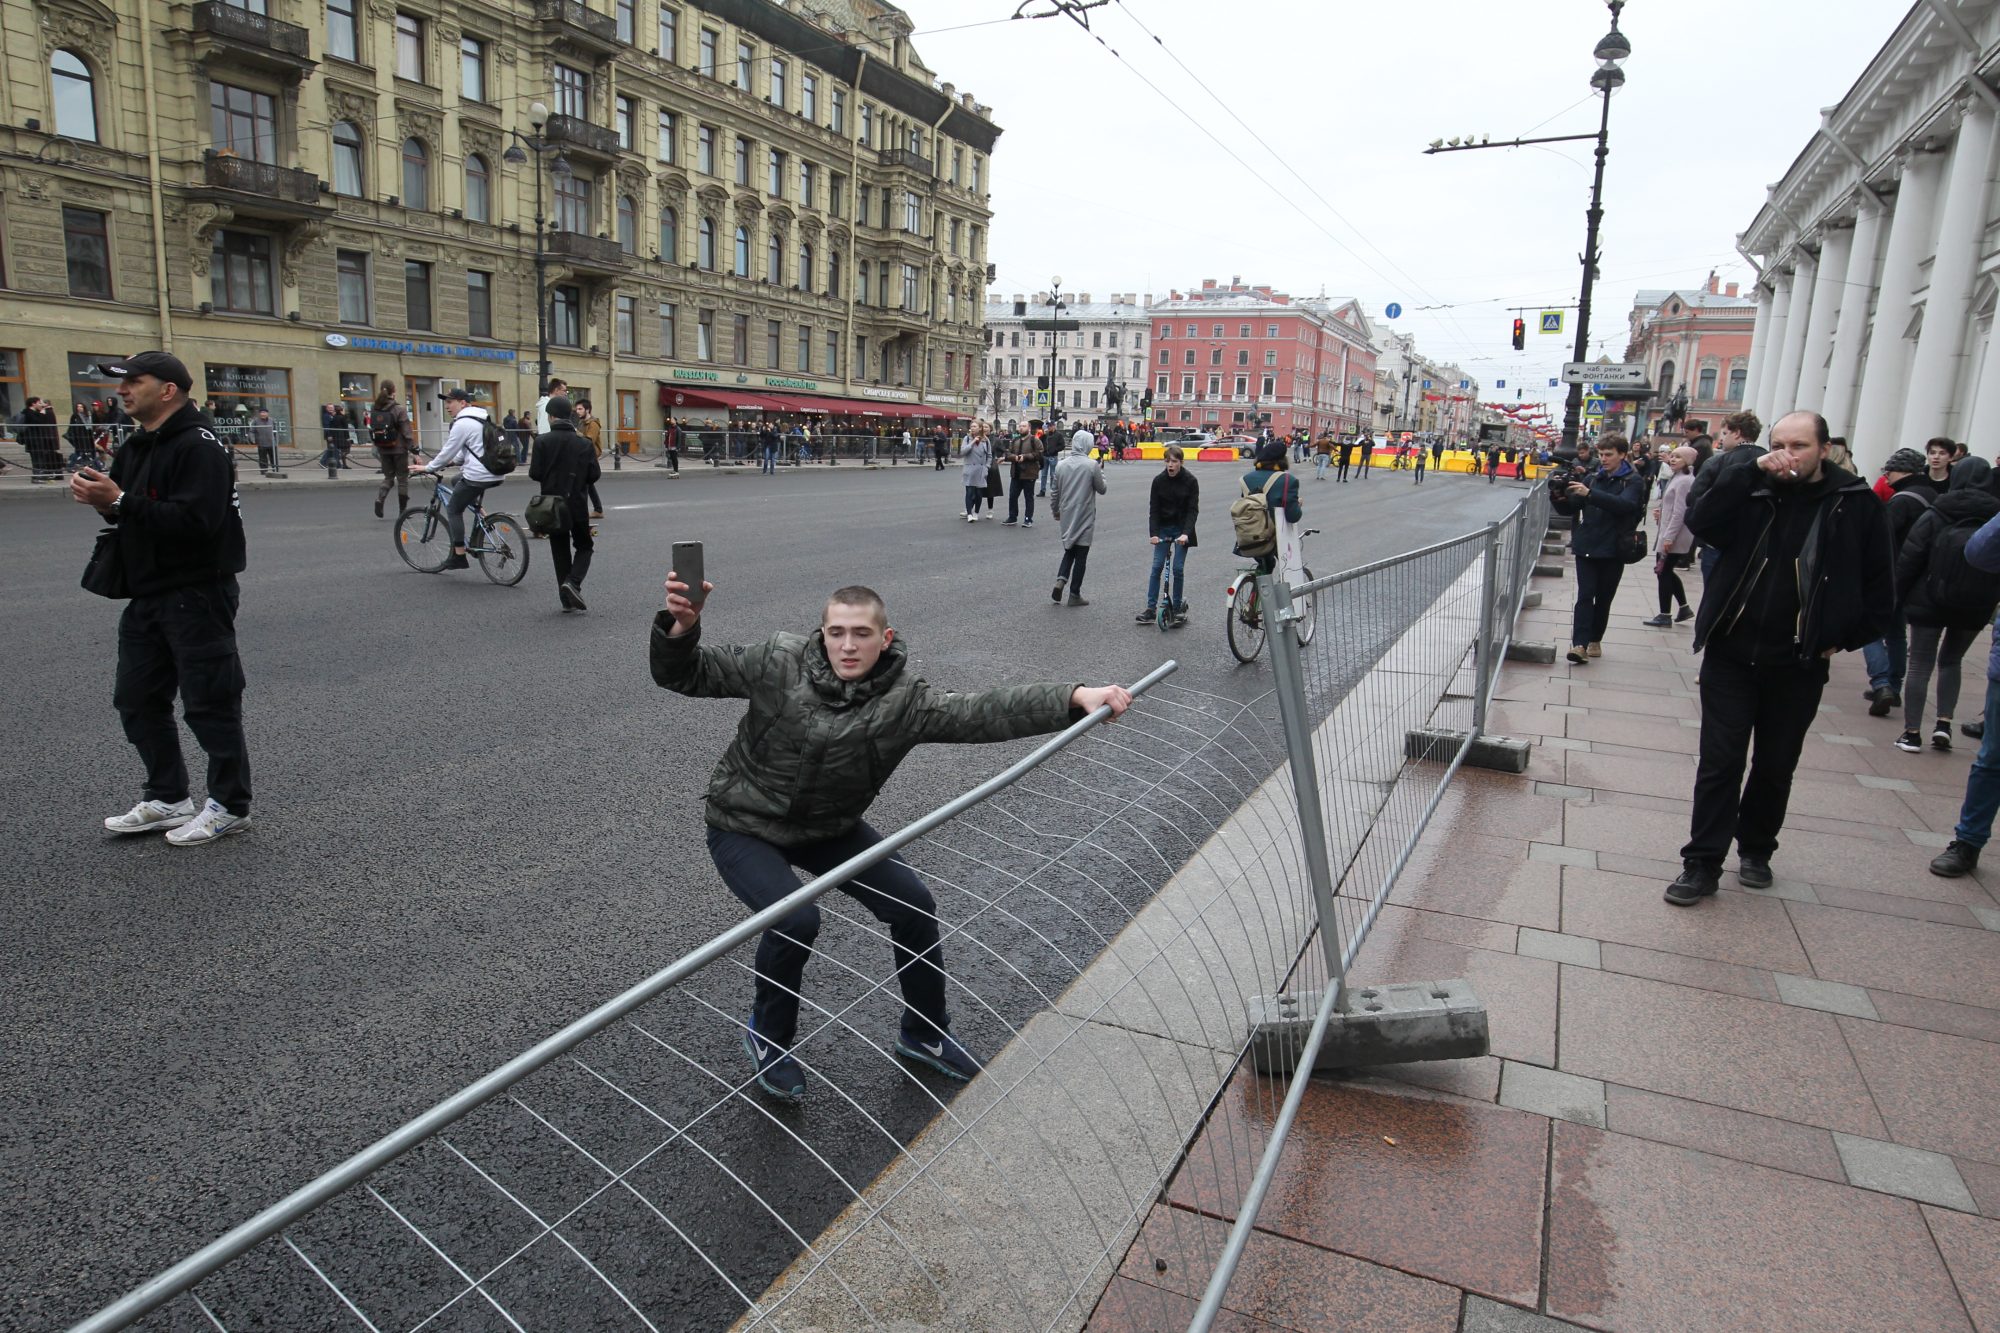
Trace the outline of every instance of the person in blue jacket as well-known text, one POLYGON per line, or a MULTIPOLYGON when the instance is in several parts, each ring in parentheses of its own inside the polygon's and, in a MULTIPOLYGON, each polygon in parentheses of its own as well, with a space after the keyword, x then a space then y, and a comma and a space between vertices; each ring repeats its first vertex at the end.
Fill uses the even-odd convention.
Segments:
MULTIPOLYGON (((1280 514, 1290 523, 1298 524, 1303 516, 1300 486, 1296 477, 1289 472, 1287 447, 1282 439, 1270 438, 1257 445, 1253 469, 1241 477, 1242 494, 1263 493, 1274 517, 1280 514)), ((1255 559, 1263 572, 1272 573, 1276 567, 1277 549, 1262 553, 1246 553, 1238 547, 1232 553, 1255 559)))
POLYGON ((1636 529, 1643 516, 1646 487, 1644 480, 1629 460, 1630 444, 1622 435, 1606 434, 1597 439, 1598 468, 1586 481, 1573 481, 1557 499, 1559 507, 1578 516, 1570 543, 1576 571, 1577 590, 1568 660, 1578 665, 1601 655, 1601 643, 1624 568, 1619 544, 1636 529))

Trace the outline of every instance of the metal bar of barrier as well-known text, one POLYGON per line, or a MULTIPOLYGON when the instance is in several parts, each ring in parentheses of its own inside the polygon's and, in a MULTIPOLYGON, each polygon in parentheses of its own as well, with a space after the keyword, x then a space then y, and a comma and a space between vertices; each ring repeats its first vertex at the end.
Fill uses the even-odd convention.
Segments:
MULTIPOLYGON (((1109 708, 1104 705, 1050 738, 1014 764, 696 948, 618 996, 572 1022, 330 1170, 73 1326, 72 1333, 104 1333, 125 1327, 387 1165, 585 1040, 807 905, 889 857, 903 847, 1009 787, 1110 716, 1109 708)), ((1129 687, 1136 698, 1177 670, 1177 661, 1168 660, 1129 687)))

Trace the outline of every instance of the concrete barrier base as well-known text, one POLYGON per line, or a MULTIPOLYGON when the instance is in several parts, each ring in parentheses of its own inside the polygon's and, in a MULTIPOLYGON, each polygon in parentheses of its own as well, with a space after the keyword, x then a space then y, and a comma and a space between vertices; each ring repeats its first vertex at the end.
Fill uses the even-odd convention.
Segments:
MULTIPOLYGON (((1526 739, 1481 735, 1473 740, 1464 760, 1466 766, 1518 774, 1526 771, 1530 755, 1530 742, 1526 739)), ((1413 729, 1406 733, 1405 755, 1407 759, 1448 763, 1465 741, 1464 731, 1435 728, 1413 729)))
MULTIPOLYGON (((1442 981, 1372 985, 1349 990, 1339 998, 1313 1065, 1316 1072, 1483 1056, 1489 1052, 1488 1012, 1466 979, 1442 981)), ((1252 1057, 1258 1072, 1285 1075, 1295 1069, 1323 997, 1317 992, 1253 997, 1250 1003, 1252 1057)))
POLYGON ((1549 563, 1538 563, 1533 567, 1532 576, 1539 577, 1564 578, 1564 569, 1561 564, 1549 563))
POLYGON ((1553 664, 1556 654, 1556 647, 1553 643, 1512 641, 1508 644, 1505 653, 1505 660, 1544 664, 1553 664))

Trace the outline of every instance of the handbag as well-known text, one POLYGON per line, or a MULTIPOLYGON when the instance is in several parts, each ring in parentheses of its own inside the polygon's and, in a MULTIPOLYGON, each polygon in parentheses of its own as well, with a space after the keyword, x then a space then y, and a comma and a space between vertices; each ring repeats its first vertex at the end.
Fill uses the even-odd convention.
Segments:
POLYGON ((1618 537, 1617 556, 1624 565, 1632 565, 1640 563, 1646 559, 1649 553, 1645 533, 1637 528, 1618 537))
POLYGON ((570 517, 567 498, 561 495, 549 494, 539 494, 530 499, 524 511, 524 519, 532 533, 544 536, 567 531, 570 517))
POLYGON ((97 595, 114 600, 130 599, 131 592, 124 565, 116 527, 108 526, 101 529, 80 582, 83 589, 97 595))
POLYGON ((989 464, 986 487, 984 492, 985 496, 997 498, 1005 494, 1001 481, 999 470, 997 464, 989 464))

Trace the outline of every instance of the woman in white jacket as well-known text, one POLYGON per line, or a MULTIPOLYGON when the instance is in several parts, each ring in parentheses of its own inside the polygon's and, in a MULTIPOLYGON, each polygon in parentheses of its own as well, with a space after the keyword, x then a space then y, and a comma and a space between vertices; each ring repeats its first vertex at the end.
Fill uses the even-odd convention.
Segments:
POLYGON ((974 420, 963 445, 961 457, 966 522, 977 522, 979 502, 985 498, 993 457, 986 423, 982 420, 974 420))
POLYGON ((1699 456, 1691 447, 1682 446, 1669 452, 1665 460, 1671 475, 1654 510, 1659 532, 1655 563, 1660 613, 1643 623, 1655 627, 1666 627, 1693 617, 1679 571, 1692 565, 1695 537, 1686 524, 1687 497, 1694 480, 1693 466, 1699 456))

